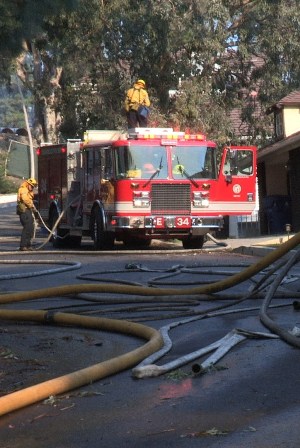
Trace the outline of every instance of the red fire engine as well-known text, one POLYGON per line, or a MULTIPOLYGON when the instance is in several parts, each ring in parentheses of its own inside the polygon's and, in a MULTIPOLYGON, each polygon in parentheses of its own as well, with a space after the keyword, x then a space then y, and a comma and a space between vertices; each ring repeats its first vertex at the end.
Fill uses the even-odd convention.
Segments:
POLYGON ((256 162, 256 146, 226 146, 218 163, 216 143, 205 139, 203 134, 188 134, 184 132, 175 132, 170 128, 138 128, 127 131, 126 135, 116 131, 86 131, 84 142, 70 139, 66 144, 48 145, 41 146, 38 150, 39 205, 40 214, 50 228, 54 228, 58 217, 62 217, 54 232, 54 243, 65 242, 80 244, 82 236, 91 236, 96 249, 112 249, 116 240, 132 246, 149 245, 152 239, 178 239, 182 241, 183 247, 193 249, 202 247, 206 233, 222 228, 224 215, 250 215, 255 206, 256 162))

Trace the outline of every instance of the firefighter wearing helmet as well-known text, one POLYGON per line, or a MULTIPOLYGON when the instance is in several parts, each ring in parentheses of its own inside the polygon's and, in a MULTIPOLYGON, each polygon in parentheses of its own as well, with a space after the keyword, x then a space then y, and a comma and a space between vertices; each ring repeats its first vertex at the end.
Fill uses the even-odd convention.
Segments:
POLYGON ((146 84, 144 80, 138 79, 134 84, 127 92, 124 105, 127 117, 128 128, 134 128, 138 126, 143 127, 148 127, 148 117, 150 102, 147 90, 146 89, 146 84))
POLYGON ((20 221, 23 227, 22 234, 21 232, 20 249, 18 249, 22 251, 26 251, 33 250, 32 245, 32 241, 34 234, 35 223, 34 212, 37 212, 33 201, 34 197, 34 188, 38 185, 36 180, 33 178, 29 178, 22 183, 18 190, 17 197, 17 214, 19 215, 20 221))

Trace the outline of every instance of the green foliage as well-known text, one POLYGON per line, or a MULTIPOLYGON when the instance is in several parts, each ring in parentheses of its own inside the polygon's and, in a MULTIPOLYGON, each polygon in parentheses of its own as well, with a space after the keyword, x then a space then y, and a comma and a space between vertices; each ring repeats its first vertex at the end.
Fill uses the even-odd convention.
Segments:
POLYGON ((195 78, 191 80, 183 82, 181 87, 173 100, 170 104, 170 115, 173 119, 174 125, 184 128, 188 128, 193 132, 204 132, 212 139, 216 140, 220 143, 226 143, 228 140, 228 135, 231 130, 231 124, 226 109, 226 105, 223 95, 209 90, 200 79, 195 78))
POLYGON ((72 10, 77 7, 77 0, 0 0, 0 77, 6 79, 11 67, 12 59, 17 56, 22 51, 23 47, 24 41, 33 41, 37 36, 41 36, 44 32, 44 25, 52 16, 72 10))
POLYGON ((124 94, 134 80, 141 77, 146 80, 152 104, 150 125, 171 125, 203 131, 220 143, 236 139, 229 118, 230 111, 236 108, 242 109, 242 118, 248 126, 248 143, 262 142, 270 131, 269 117, 264 114, 265 109, 292 90, 300 89, 300 9, 298 0, 196 0, 101 0, 41 0, 15 0, 13 9, 10 0, 0 0, 0 50, 2 66, 8 68, 12 57, 18 54, 25 39, 27 52, 22 61, 25 83, 33 92, 37 117, 42 127, 47 122, 45 109, 55 112, 57 120, 52 126, 60 127, 60 138, 82 136, 84 130, 94 128, 126 128, 126 119, 123 109, 124 94), (258 111, 251 95, 254 90, 257 94, 256 99, 262 106, 258 111), (169 92, 177 89, 177 94, 170 99, 169 92))
POLYGON ((0 194, 5 194, 14 193, 17 191, 17 187, 14 181, 5 177, 5 163, 6 155, 0 151, 0 194))
MULTIPOLYGON (((22 100, 19 94, 16 90, 12 90, 8 91, 5 87, 0 88, 0 127, 9 127, 18 128, 25 127, 25 121, 24 114, 22 106, 22 100)), ((29 95, 25 100, 25 104, 28 106, 32 104, 32 99, 29 95)))

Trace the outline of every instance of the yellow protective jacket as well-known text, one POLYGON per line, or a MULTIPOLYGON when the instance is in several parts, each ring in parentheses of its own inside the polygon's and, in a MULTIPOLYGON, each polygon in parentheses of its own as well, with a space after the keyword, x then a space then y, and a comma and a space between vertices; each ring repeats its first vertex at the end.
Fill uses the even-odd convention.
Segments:
POLYGON ((136 110, 138 109, 140 105, 144 105, 148 107, 150 106, 150 102, 148 94, 146 90, 138 84, 136 82, 133 87, 128 90, 126 95, 125 102, 124 106, 127 113, 130 110, 136 110))
POLYGON ((29 190, 27 181, 26 181, 24 182, 23 182, 18 190, 17 197, 17 209, 19 213, 21 213, 25 212, 26 208, 30 209, 34 209, 35 208, 33 200, 34 198, 34 192, 29 190))

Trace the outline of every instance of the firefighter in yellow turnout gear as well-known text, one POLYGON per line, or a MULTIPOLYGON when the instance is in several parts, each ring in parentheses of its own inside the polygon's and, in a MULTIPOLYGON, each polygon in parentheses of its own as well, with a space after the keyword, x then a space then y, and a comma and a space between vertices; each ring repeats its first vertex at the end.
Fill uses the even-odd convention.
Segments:
POLYGON ((141 127, 148 127, 148 114, 146 110, 141 111, 141 106, 146 106, 147 109, 150 105, 150 101, 149 98, 148 93, 145 87, 145 80, 140 79, 134 83, 133 87, 128 90, 126 95, 125 102, 125 108, 127 116, 128 128, 134 128, 138 125, 141 127))
POLYGON ((33 250, 31 245, 34 234, 34 228, 35 222, 34 217, 34 213, 36 210, 33 200, 34 198, 34 188, 37 187, 37 182, 34 178, 30 178, 22 183, 18 191, 17 198, 17 213, 20 217, 20 221, 23 227, 20 243, 20 250, 23 251, 33 250))

